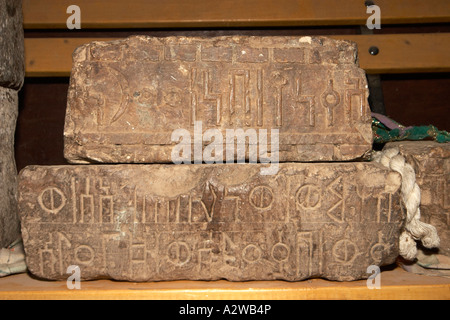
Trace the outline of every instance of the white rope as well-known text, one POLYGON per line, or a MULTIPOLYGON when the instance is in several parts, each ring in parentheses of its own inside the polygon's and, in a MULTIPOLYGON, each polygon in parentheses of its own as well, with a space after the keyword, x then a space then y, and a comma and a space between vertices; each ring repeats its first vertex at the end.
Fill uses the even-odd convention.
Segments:
POLYGON ((407 212, 405 224, 404 228, 400 236, 399 253, 402 257, 408 260, 414 260, 417 253, 417 249, 415 240, 420 240, 426 248, 439 247, 440 241, 435 227, 420 221, 420 208, 419 208, 421 196, 419 187, 416 182, 415 173, 413 168, 410 164, 406 163, 404 157, 399 153, 399 149, 397 147, 393 148, 389 148, 380 152, 374 152, 373 157, 373 161, 380 163, 387 168, 399 173, 402 177, 401 196, 407 212))

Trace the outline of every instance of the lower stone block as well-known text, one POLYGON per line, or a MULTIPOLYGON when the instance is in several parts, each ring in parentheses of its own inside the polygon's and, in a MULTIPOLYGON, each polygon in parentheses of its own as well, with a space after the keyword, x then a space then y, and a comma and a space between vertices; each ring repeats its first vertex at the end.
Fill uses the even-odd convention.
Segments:
POLYGON ((436 227, 440 240, 440 244, 439 253, 450 256, 450 143, 439 143, 432 141, 403 141, 399 142, 388 143, 384 148, 393 147, 398 147, 400 152, 408 163, 412 165, 416 174, 416 179, 421 191, 421 202, 420 206, 421 214, 421 220, 436 227))
POLYGON ((234 281, 283 279, 293 281, 316 277, 342 281, 368 278, 367 268, 371 265, 384 265, 393 263, 398 255, 398 240, 404 217, 399 192, 401 181, 400 176, 375 163, 281 163, 277 175, 260 175, 261 164, 165 165, 116 165, 30 166, 21 171, 19 181, 19 207, 28 268, 35 275, 42 278, 63 280, 68 278, 67 268, 72 265, 80 266, 81 279, 108 278, 127 281, 192 280, 207 280, 226 279, 234 281))

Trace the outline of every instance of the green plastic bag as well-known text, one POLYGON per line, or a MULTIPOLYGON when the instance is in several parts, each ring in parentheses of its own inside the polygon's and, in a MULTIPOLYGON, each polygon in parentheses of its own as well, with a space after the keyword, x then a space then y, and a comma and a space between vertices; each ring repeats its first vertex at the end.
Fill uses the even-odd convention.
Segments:
POLYGON ((384 115, 378 114, 372 112, 372 119, 373 141, 374 143, 379 144, 395 141, 406 140, 434 140, 440 143, 450 142, 450 133, 445 131, 440 131, 434 125, 422 126, 412 126, 406 127, 400 124, 384 115))

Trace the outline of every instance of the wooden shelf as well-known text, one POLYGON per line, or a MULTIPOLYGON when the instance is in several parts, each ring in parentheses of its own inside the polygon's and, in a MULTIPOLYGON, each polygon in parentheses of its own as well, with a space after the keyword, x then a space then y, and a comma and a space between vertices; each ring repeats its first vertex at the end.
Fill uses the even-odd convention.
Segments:
MULTIPOLYGON (((150 28, 241 27, 306 26, 351 25, 364 25, 369 16, 366 12, 366 7, 363 0, 348 0, 344 1, 326 0, 317 1, 313 0, 247 0, 243 1, 231 0, 198 0, 194 1, 176 0, 137 0, 133 1, 113 0, 77 0, 75 3, 80 7, 82 29, 135 28, 150 28)), ((446 0, 378 0, 374 2, 381 8, 383 24, 427 23, 450 22, 450 3, 446 0)), ((24 29, 36 28, 45 29, 66 29, 67 11, 68 6, 74 4, 73 0, 23 0, 24 29)))
POLYGON ((450 278, 431 277, 409 273, 399 268, 381 272, 381 289, 367 289, 366 280, 347 282, 337 282, 315 279, 298 282, 269 281, 230 282, 225 280, 217 281, 176 281, 141 283, 121 282, 106 280, 86 281, 81 283, 81 289, 68 290, 65 281, 47 281, 34 279, 28 274, 17 274, 0 279, 0 299, 124 299, 199 300, 204 299, 213 300, 217 299, 232 300, 239 300, 246 299, 253 300, 342 299, 437 299, 450 300, 450 278))
MULTIPOLYGON (((447 56, 450 49, 450 33, 437 33, 435 34, 405 34, 383 35, 348 35, 330 36, 331 38, 355 41, 358 45, 360 66, 369 74, 423 72, 450 72, 450 61, 447 56), (370 55, 369 48, 375 45, 380 49, 380 54, 376 56, 370 55)), ((25 38, 26 76, 30 77, 61 76, 66 77, 70 75, 72 64, 72 53, 77 47, 95 40, 110 41, 119 39, 115 38, 25 38)))

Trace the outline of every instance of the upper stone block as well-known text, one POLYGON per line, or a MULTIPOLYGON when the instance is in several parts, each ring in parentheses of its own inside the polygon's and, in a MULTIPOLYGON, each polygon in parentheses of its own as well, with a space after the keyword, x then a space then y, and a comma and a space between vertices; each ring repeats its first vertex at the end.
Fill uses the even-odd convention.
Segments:
MULTIPOLYGON (((136 36, 122 40, 109 42, 94 42, 81 46, 74 52, 65 128, 65 156, 70 163, 172 163, 171 152, 176 143, 170 139, 174 130, 185 129, 193 135, 195 124, 202 122, 202 132, 208 129, 218 129, 225 138, 226 129, 253 129, 259 134, 263 128, 271 135, 271 129, 279 129, 279 161, 340 161, 360 158, 371 150, 372 141, 371 122, 365 73, 358 67, 356 43, 320 37, 261 37, 233 36, 210 38, 171 37, 163 38, 136 36)), ((203 147, 209 143, 204 141, 203 147)))

